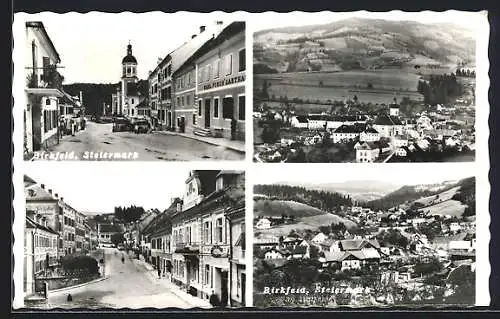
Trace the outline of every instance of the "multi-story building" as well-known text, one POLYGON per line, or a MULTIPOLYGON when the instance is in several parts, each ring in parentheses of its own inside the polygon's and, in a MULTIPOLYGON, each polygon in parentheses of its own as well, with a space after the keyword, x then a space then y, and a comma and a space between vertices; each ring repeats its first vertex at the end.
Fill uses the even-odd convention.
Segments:
POLYGON ((86 234, 85 220, 85 216, 84 214, 80 212, 76 212, 75 217, 75 251, 79 253, 83 252, 85 249, 86 234))
POLYGON ((195 134, 205 136, 212 136, 244 140, 245 124, 245 93, 246 71, 245 28, 245 22, 233 22, 222 30, 218 35, 197 52, 195 61, 197 78, 196 79, 197 116, 195 134))
POLYGON ((190 120, 192 124, 192 111, 190 111, 194 106, 195 100, 193 89, 196 82, 196 73, 192 72, 192 66, 188 66, 181 71, 183 72, 177 72, 179 68, 184 67, 187 60, 191 58, 194 53, 208 41, 216 36, 222 28, 223 23, 219 21, 213 27, 200 26, 200 33, 194 35, 186 42, 163 58, 149 75, 150 93, 150 103, 153 115, 156 113, 159 126, 164 129, 173 130, 186 125, 190 120), (179 107, 179 115, 176 114, 177 107, 179 107))
POLYGON ((158 269, 160 269, 163 276, 170 277, 172 269, 172 227, 171 216, 181 210, 182 200, 179 198, 174 198, 170 207, 154 219, 151 224, 146 233, 150 239, 151 247, 151 263, 158 269))
POLYGON ((29 157, 34 151, 38 151, 51 146, 59 142, 58 127, 58 98, 63 97, 62 78, 57 69, 57 64, 61 62, 60 57, 42 22, 26 22, 26 52, 31 52, 26 57, 26 77, 27 81, 25 90, 26 96, 26 102, 24 108, 24 154, 29 157))
POLYGON ((63 243, 63 255, 69 255, 77 252, 76 248, 76 219, 78 212, 72 207, 65 202, 63 198, 60 197, 59 204, 62 209, 62 214, 63 224, 62 231, 61 235, 63 243))
POLYGON ((231 234, 226 217, 226 213, 234 208, 235 200, 230 200, 228 194, 233 189, 245 185, 242 181, 243 173, 231 171, 192 171, 185 183, 185 190, 182 208, 172 216, 172 256, 173 262, 172 281, 185 289, 192 295, 208 300, 213 293, 217 295, 223 305, 229 305, 232 294, 231 276, 229 277, 231 244, 229 238, 231 234))
POLYGON ((244 197, 241 197, 239 201, 235 204, 233 208, 226 213, 226 220, 228 223, 230 250, 230 266, 229 270, 230 286, 230 302, 232 306, 240 305, 245 306, 246 304, 246 264, 247 260, 246 249, 245 216, 245 212, 244 197))
POLYGON ((111 239, 114 234, 119 233, 123 233, 124 229, 118 225, 114 224, 97 224, 97 238, 99 247, 109 247, 113 245, 111 239))
POLYGON ((26 210, 24 241, 24 253, 23 274, 24 280, 23 289, 25 297, 35 293, 35 279, 47 269, 50 269, 58 264, 58 233, 47 224, 47 218, 33 211, 26 210))
POLYGON ((147 101, 148 93, 148 80, 140 80, 137 76, 138 70, 137 72, 138 65, 137 60, 132 53, 132 46, 129 42, 127 46, 127 55, 122 60, 122 75, 121 80, 116 87, 116 93, 112 94, 112 111, 113 115, 134 117, 140 115, 149 115, 149 106, 147 101))

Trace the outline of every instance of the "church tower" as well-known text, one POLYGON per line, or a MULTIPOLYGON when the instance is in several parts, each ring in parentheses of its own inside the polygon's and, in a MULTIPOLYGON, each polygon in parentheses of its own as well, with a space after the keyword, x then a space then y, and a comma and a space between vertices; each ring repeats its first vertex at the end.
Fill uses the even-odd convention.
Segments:
POLYGON ((135 83, 138 81, 137 74, 137 62, 136 58, 132 55, 132 46, 129 41, 129 43, 127 46, 127 54, 122 60, 122 66, 121 89, 121 103, 123 110, 123 114, 128 114, 128 93, 127 91, 128 87, 128 83, 135 83))

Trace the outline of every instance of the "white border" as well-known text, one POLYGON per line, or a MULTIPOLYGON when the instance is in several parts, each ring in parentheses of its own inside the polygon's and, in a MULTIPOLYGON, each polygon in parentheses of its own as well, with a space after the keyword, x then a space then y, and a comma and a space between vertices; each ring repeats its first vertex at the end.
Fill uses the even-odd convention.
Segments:
MULTIPOLYGON (((274 165, 273 168, 287 170, 291 173, 298 170, 307 169, 308 165, 324 165, 322 164, 258 164, 252 162, 253 152, 253 30, 257 29, 262 22, 285 15, 295 22, 302 18, 314 16, 322 17, 330 15, 346 16, 358 13, 370 17, 376 17, 378 13, 372 13, 365 11, 346 13, 334 13, 325 11, 314 13, 297 12, 283 13, 270 12, 260 13, 248 13, 240 11, 229 13, 219 11, 210 13, 191 13, 183 11, 174 13, 196 21, 198 16, 210 17, 214 20, 239 21, 246 21, 246 83, 246 116, 245 145, 246 155, 244 161, 196 162, 171 162, 159 164, 150 162, 154 165, 165 165, 172 168, 188 165, 194 169, 233 169, 246 171, 246 186, 247 282, 246 299, 249 306, 253 303, 253 250, 252 246, 253 236, 253 178, 261 165, 274 165)), ((489 203, 490 184, 488 179, 489 167, 488 138, 489 134, 488 122, 489 110, 488 94, 489 84, 488 72, 489 66, 488 54, 489 26, 486 11, 481 11, 482 18, 477 35, 476 71, 477 75, 476 90, 476 139, 476 161, 472 164, 476 173, 477 189, 477 233, 476 306, 488 306, 490 301, 489 286, 490 265, 489 260, 489 226, 490 222, 489 203)), ((47 17, 47 11, 40 14, 15 13, 13 25, 13 61, 14 65, 13 88, 13 96, 16 105, 13 109, 14 124, 13 139, 15 145, 13 158, 14 168, 12 183, 15 189, 13 203, 15 212, 13 230, 15 240, 13 244, 14 262, 13 278, 15 282, 13 308, 23 307, 23 247, 25 204, 23 195, 23 173, 27 165, 37 165, 36 162, 24 162, 22 145, 23 137, 23 108, 18 106, 26 103, 24 91, 24 66, 25 58, 24 34, 24 22, 28 20, 43 20, 39 16, 47 17)), ((340 164, 326 164, 324 169, 333 170, 345 167, 340 164)), ((374 168, 377 164, 355 164, 357 169, 374 168)), ((418 13, 404 13, 400 11, 391 11, 393 15, 404 14, 411 16, 418 13)), ((145 162, 129 162, 130 167, 144 165, 145 162)), ((98 163, 80 162, 71 165, 99 165, 98 163)), ((85 15, 108 15, 111 13, 90 12, 85 15)), ((157 11, 148 13, 141 13, 142 15, 155 14, 170 15, 157 11)), ((421 14, 441 14, 437 12, 425 11, 421 14)), ((119 14, 125 16, 136 13, 124 12, 119 14)), ((68 15, 78 15, 79 13, 72 12, 68 15)), ((441 163, 437 165, 449 165, 446 163, 441 163)))

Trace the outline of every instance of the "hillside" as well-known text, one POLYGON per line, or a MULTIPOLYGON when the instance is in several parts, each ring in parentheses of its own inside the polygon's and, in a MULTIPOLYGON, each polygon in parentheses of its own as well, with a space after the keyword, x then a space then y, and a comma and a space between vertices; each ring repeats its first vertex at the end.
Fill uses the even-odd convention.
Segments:
POLYGON ((111 101, 113 93, 116 93, 117 84, 105 84, 83 83, 76 83, 72 84, 64 85, 63 88, 67 93, 73 96, 78 96, 82 91, 83 97, 83 103, 86 109, 86 114, 91 115, 102 115, 103 107, 103 102, 107 105, 111 106, 112 101, 111 101))
POLYGON ((473 64, 475 60, 475 39, 469 30, 450 24, 426 24, 409 21, 404 22, 373 19, 350 18, 327 24, 280 28, 261 31, 254 34, 254 64, 258 65, 255 73, 295 72, 300 71, 334 71, 360 69, 375 69, 395 67, 399 68, 403 67, 428 66, 432 68, 454 66, 459 62, 473 64))
POLYGON ((258 230, 259 233, 264 234, 272 234, 276 236, 288 235, 292 229, 297 229, 303 230, 308 229, 316 229, 321 226, 330 225, 333 223, 343 223, 348 228, 353 228, 357 226, 354 222, 333 214, 328 213, 308 205, 292 201, 278 200, 265 200, 259 199, 254 201, 254 216, 271 217, 280 217, 284 214, 288 216, 294 216, 295 218, 293 222, 274 226, 266 230, 258 230))
POLYGON ((455 182, 448 181, 437 184, 420 185, 404 186, 397 190, 377 200, 367 202, 365 206, 369 207, 376 210, 380 209, 385 210, 402 205, 406 208, 410 208, 418 209, 431 214, 448 215, 459 217, 463 215, 467 216, 471 216, 475 215, 475 178, 471 177, 455 182))

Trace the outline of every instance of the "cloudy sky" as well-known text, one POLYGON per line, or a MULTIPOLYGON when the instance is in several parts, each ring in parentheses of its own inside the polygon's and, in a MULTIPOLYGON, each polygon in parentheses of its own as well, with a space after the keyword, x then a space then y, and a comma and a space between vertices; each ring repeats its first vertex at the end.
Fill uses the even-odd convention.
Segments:
POLYGON ((460 179, 475 176, 477 168, 474 163, 414 163, 410 164, 404 163, 395 163, 393 164, 367 164, 366 166, 362 164, 301 164, 294 166, 292 175, 288 169, 278 169, 273 165, 259 165, 255 168, 252 180, 254 184, 267 184, 280 183, 285 181, 289 184, 300 185, 306 184, 311 185, 315 183, 321 184, 330 183, 340 183, 350 181, 378 181, 398 185, 406 185, 429 184, 460 179))
POLYGON ((189 168, 183 163, 172 163, 150 162, 146 163, 136 162, 74 162, 41 161, 37 162, 26 162, 24 173, 40 184, 44 184, 64 198, 67 203, 76 209, 85 212, 113 212, 115 206, 127 206, 131 205, 142 206, 146 209, 154 208, 165 209, 169 206, 173 197, 182 197, 184 190, 184 184, 189 174, 189 168))
POLYGON ((293 14, 284 14, 273 12, 267 12, 259 15, 256 19, 256 21, 252 21, 252 30, 257 31, 273 28, 292 26, 325 24, 349 18, 356 17, 402 21, 415 21, 425 23, 452 23, 471 29, 478 27, 478 22, 485 15, 481 13, 450 10, 451 11, 439 12, 426 11, 418 12, 405 12, 401 11, 381 12, 369 12, 365 11, 349 12, 328 12, 326 11, 313 13, 301 12, 293 12, 293 14))
POLYGON ((75 13, 59 14, 47 12, 37 14, 16 14, 14 18, 26 21, 42 21, 61 58, 61 73, 65 78, 65 84, 78 82, 95 83, 115 83, 120 80, 121 72, 121 60, 126 54, 126 48, 129 40, 133 47, 133 54, 138 61, 138 72, 140 78, 146 78, 149 71, 156 67, 158 58, 162 58, 190 39, 193 34, 199 33, 199 27, 205 24, 207 33, 218 19, 228 23, 231 22, 225 13, 197 14, 189 14, 182 12, 172 14, 156 12, 142 14, 126 13, 117 14, 92 12, 85 14, 75 13))

